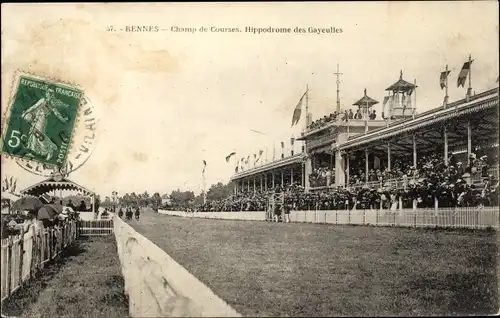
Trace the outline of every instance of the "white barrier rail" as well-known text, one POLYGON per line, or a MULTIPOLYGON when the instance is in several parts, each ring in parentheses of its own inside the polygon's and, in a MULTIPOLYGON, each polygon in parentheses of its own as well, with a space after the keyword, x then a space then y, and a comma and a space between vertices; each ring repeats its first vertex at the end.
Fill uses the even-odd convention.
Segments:
MULTIPOLYGON (((300 211, 291 211, 290 218, 291 222, 312 223, 318 223, 352 225, 394 226, 409 227, 433 227, 456 228, 485 229, 489 227, 498 229, 500 216, 499 207, 485 207, 480 209, 476 208, 450 208, 428 209, 404 209, 395 211, 383 210, 336 210, 330 211, 322 210, 300 211)), ((237 220, 257 220, 261 221, 265 220, 265 212, 253 211, 255 212, 187 212, 159 210, 160 214, 185 217, 237 220)))
POLYGON ((32 225, 27 232, 23 234, 9 237, 1 240, 1 300, 2 302, 8 298, 35 274, 41 270, 47 262, 55 258, 61 251, 75 240, 77 235, 77 228, 75 222, 68 222, 62 227, 47 229, 43 229, 43 231, 35 232, 35 228, 32 225))
POLYGON ((105 236, 109 235, 113 233, 113 220, 109 219, 110 220, 82 220, 78 221, 78 236, 105 236))
POLYGON ((195 316, 202 317, 241 317, 238 313, 201 282, 156 245, 140 234, 118 217, 114 215, 114 232, 116 237, 118 253, 122 267, 122 272, 125 282, 125 292, 129 297, 129 313, 131 317, 173 317, 178 316, 191 317, 195 316))

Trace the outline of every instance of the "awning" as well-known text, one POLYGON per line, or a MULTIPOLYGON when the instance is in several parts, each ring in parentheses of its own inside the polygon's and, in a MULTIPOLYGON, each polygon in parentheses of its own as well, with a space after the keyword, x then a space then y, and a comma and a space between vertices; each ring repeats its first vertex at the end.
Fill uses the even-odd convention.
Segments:
POLYGON ((31 195, 37 197, 50 192, 54 190, 67 190, 78 191, 86 195, 91 195, 95 193, 86 188, 68 179, 64 179, 60 181, 56 181, 50 177, 49 179, 45 180, 27 188, 19 192, 23 195, 31 195))

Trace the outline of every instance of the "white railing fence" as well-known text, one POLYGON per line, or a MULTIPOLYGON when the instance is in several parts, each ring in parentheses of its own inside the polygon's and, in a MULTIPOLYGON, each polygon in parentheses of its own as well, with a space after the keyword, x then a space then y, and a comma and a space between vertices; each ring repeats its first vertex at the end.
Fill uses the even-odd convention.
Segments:
POLYGON ((325 211, 318 210, 314 211, 292 211, 290 218, 292 222, 315 223, 335 224, 344 225, 363 225, 386 226, 415 227, 432 227, 455 228, 483 229, 488 228, 498 229, 500 216, 498 207, 485 207, 481 209, 475 208, 450 208, 428 209, 404 209, 395 211, 385 210, 347 210, 325 211))
MULTIPOLYGON (((396 211, 384 210, 326 210, 292 211, 290 215, 291 222, 312 223, 318 223, 352 225, 392 226, 411 227, 428 227, 461 228, 480 229, 491 228, 498 229, 500 216, 499 207, 485 207, 481 208, 460 208, 402 209, 396 211)), ((184 217, 236 220, 246 220, 261 221, 266 220, 266 212, 262 211, 246 212, 188 212, 159 210, 159 214, 184 217)))
POLYGON ((113 234, 113 219, 107 220, 82 220, 78 221, 78 237, 83 236, 105 236, 113 234))
POLYGON ((27 232, 20 235, 12 236, 1 240, 1 300, 2 302, 8 298, 25 283, 38 272, 43 268, 45 264, 57 256, 70 244, 77 238, 77 229, 76 222, 68 222, 62 226, 43 230, 36 232, 32 225, 27 232))

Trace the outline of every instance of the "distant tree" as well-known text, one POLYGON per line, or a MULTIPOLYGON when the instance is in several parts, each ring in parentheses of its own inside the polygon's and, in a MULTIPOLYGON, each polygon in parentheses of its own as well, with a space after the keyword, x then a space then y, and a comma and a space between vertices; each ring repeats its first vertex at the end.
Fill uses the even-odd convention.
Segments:
POLYGON ((232 194, 232 189, 231 184, 228 184, 224 185, 223 183, 219 182, 219 183, 212 185, 207 192, 207 201, 213 201, 222 200, 228 197, 232 194))
POLYGON ((162 199, 159 193, 157 192, 155 192, 152 197, 151 199, 151 203, 156 207, 160 206, 162 201, 162 199))
POLYGON ((194 192, 192 191, 182 191, 178 190, 174 190, 170 195, 171 204, 172 206, 182 208, 187 207, 193 204, 195 197, 194 192))
POLYGON ((106 196, 104 201, 103 201, 101 205, 104 207, 109 207, 113 206, 113 202, 111 200, 109 196, 106 196))

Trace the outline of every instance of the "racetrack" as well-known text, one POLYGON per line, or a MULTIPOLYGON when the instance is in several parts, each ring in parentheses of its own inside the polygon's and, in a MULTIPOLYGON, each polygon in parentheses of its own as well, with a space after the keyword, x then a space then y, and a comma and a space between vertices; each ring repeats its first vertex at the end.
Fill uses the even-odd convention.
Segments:
POLYGON ((163 249, 238 311, 246 316, 353 316, 486 314, 496 312, 498 307, 497 236, 495 232, 460 230, 461 231, 324 225, 320 224, 276 223, 218 220, 172 217, 145 211, 139 222, 129 221, 132 226, 163 249))

